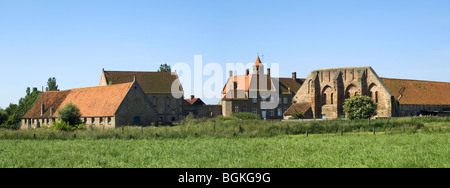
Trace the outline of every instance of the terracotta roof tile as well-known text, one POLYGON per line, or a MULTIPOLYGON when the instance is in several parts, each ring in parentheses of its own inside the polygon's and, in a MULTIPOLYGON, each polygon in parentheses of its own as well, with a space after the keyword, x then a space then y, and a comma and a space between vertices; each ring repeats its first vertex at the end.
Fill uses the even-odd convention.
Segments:
POLYGON ((259 56, 258 56, 254 64, 254 65, 258 66, 262 64, 261 60, 260 60, 259 56))
POLYGON ((385 78, 381 78, 384 83, 392 93, 397 101, 399 99, 399 104, 408 104, 431 105, 450 105, 450 83, 444 82, 422 81, 415 80, 397 79, 385 78))
POLYGON ((197 105, 201 105, 206 104, 199 98, 194 98, 192 99, 188 98, 190 99, 185 99, 185 101, 192 105, 195 105, 193 104, 197 105))
POLYGON ((60 91, 54 91, 44 92, 44 99, 45 113, 41 116, 42 95, 36 103, 23 118, 49 118, 58 117, 57 111, 66 105, 71 102, 79 108, 83 117, 109 117, 114 116, 116 111, 131 87, 133 83, 125 83, 111 86, 101 86, 60 91), (53 110, 53 114, 49 113, 53 110))
POLYGON ((291 106, 283 115, 287 116, 292 115, 295 111, 300 112, 304 114, 311 108, 311 103, 307 102, 300 102, 302 103, 298 103, 291 105, 291 106))

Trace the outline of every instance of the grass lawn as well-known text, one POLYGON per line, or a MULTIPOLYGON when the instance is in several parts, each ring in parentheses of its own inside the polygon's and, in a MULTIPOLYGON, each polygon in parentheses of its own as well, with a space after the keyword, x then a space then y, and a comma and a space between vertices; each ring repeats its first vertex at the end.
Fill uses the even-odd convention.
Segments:
POLYGON ((437 167, 450 168, 450 132, 420 132, 415 134, 411 133, 381 134, 374 135, 366 134, 346 134, 342 137, 338 134, 314 135, 283 135, 271 137, 261 137, 251 138, 247 137, 227 138, 205 136, 181 138, 152 138, 123 140, 125 139, 86 139, 58 140, 6 139, 0 140, 0 168, 7 168, 23 167, 27 168, 46 167, 76 167, 115 167, 188 168, 291 168, 316 167, 363 167, 376 168, 381 167, 432 168, 437 167))

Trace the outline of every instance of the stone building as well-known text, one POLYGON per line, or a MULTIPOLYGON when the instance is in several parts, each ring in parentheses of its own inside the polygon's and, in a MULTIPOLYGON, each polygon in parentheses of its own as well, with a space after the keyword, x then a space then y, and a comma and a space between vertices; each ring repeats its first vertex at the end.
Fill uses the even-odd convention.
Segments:
POLYGON ((143 72, 121 71, 107 71, 103 70, 101 75, 100 86, 112 85, 130 82, 136 77, 136 79, 139 83, 151 104, 152 108, 156 110, 157 114, 157 118, 155 121, 163 122, 178 121, 183 118, 183 112, 182 103, 184 100, 183 93, 184 95, 183 89, 176 73, 172 72, 143 72), (175 91, 172 91, 172 87, 174 87, 175 91))
POLYGON ((222 106, 220 105, 206 105, 200 98, 196 98, 194 97, 196 96, 192 95, 189 99, 185 99, 183 102, 183 106, 184 116, 185 117, 191 113, 193 114, 195 118, 211 118, 222 115, 222 106))
POLYGON ((253 71, 251 75, 248 68, 245 75, 233 76, 232 72, 231 72, 228 80, 222 92, 222 99, 220 104, 222 105, 222 114, 225 116, 229 116, 233 113, 244 112, 252 112, 258 115, 265 119, 281 119, 283 118, 282 114, 290 107, 293 102, 292 99, 297 91, 303 83, 303 79, 298 79, 295 72, 293 73, 291 78, 277 78, 271 77, 269 68, 264 74, 264 66, 258 56, 253 66, 253 71), (269 107, 263 106, 270 103, 275 103, 269 107), (276 93, 278 95, 272 95, 276 93))
POLYGON ((284 115, 285 119, 289 118, 295 110, 305 114, 306 118, 337 118, 345 115, 343 111, 343 106, 345 99, 350 98, 356 95, 363 95, 371 97, 378 105, 377 113, 376 117, 389 117, 419 115, 424 110, 444 111, 450 108, 450 83, 422 81, 380 78, 371 67, 358 67, 354 68, 339 68, 319 70, 312 71, 306 79, 305 82, 294 97, 296 103, 292 105, 284 115))
POLYGON ((155 121, 156 111, 151 106, 150 102, 141 87, 137 81, 109 86, 101 86, 85 88, 81 88, 62 91, 51 91, 43 92, 41 96, 34 106, 28 111, 22 119, 21 125, 21 129, 39 128, 43 126, 51 127, 58 119, 58 110, 71 103, 78 107, 82 116, 81 121, 88 126, 111 128, 130 125, 149 125, 155 121))

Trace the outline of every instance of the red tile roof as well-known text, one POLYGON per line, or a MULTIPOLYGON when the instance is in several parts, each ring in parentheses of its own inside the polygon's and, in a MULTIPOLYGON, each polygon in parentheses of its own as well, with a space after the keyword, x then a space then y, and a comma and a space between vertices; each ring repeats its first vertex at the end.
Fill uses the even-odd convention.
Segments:
POLYGON ((259 56, 258 56, 254 64, 254 65, 258 66, 262 64, 261 60, 260 60, 259 56))
MULTIPOLYGON (((280 92, 285 94, 289 92, 289 89, 295 94, 304 82, 304 79, 295 79, 295 80, 291 78, 273 78, 267 77, 267 75, 266 74, 262 74, 259 78, 267 79, 267 88, 271 87, 273 81, 271 80, 278 80, 279 82, 279 88, 280 92)), ((236 90, 245 91, 249 91, 249 89, 256 89, 258 88, 258 84, 255 78, 256 78, 255 74, 250 74, 247 76, 243 75, 237 76, 233 76, 233 79, 236 90)), ((231 82, 229 81, 228 81, 225 86, 221 94, 225 94, 227 90, 228 91, 231 86, 231 82)))
MULTIPOLYGON (((106 79, 107 84, 119 84, 124 83, 133 82, 135 76, 138 82, 144 91, 145 93, 170 94, 171 92, 171 87, 173 82, 177 81, 178 77, 176 73, 166 72, 144 72, 122 71, 104 71, 106 79)), ((179 81, 177 83, 181 91, 183 90, 179 81)))
POLYGON ((450 83, 446 82, 421 81, 415 80, 397 79, 385 78, 381 78, 381 79, 391 92, 394 96, 397 101, 398 99, 400 104, 407 104, 430 105, 450 105, 450 83))
POLYGON ((188 98, 190 99, 185 99, 185 101, 192 105, 195 105, 193 104, 198 105, 204 105, 205 103, 199 98, 194 98, 192 99, 188 98))
POLYGON ((109 117, 114 116, 116 111, 131 87, 133 82, 121 84, 109 86, 101 86, 60 91, 53 91, 43 92, 45 112, 41 117, 42 95, 33 107, 25 114, 24 119, 31 118, 49 118, 58 117, 57 111, 66 105, 71 102, 79 108, 83 117, 109 117), (49 113, 53 110, 53 114, 49 113))

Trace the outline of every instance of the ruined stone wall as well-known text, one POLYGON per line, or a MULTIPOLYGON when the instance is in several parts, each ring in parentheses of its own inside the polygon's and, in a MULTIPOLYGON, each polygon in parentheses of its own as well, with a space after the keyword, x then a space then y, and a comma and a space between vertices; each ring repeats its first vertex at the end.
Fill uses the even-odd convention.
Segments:
POLYGON ((377 117, 390 117, 393 115, 392 110, 392 95, 376 74, 371 67, 362 67, 358 68, 343 68, 319 70, 314 71, 306 78, 305 82, 299 90, 294 98, 295 101, 300 102, 310 102, 314 118, 337 118, 340 116, 344 116, 343 105, 346 99, 358 95, 362 95, 369 96, 378 103, 377 117))

